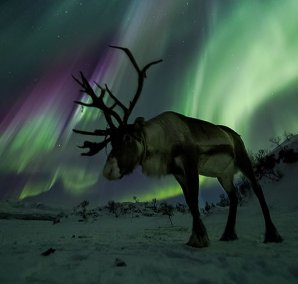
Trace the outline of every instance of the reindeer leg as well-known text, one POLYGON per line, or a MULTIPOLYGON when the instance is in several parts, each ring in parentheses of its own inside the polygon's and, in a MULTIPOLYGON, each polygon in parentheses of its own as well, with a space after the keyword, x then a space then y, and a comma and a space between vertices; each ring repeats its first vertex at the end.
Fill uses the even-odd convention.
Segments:
POLYGON ((278 232, 271 219, 270 213, 263 192, 261 185, 258 182, 255 176, 251 165, 249 161, 245 163, 245 159, 239 166, 242 173, 247 177, 251 184, 254 192, 256 195, 259 201, 261 207, 265 222, 265 234, 264 243, 271 242, 281 242, 284 240, 283 239, 278 232))
POLYGON ((187 245, 199 248, 203 247, 207 247, 209 243, 209 240, 206 229, 203 223, 200 218, 198 203, 199 185, 199 181, 197 169, 193 167, 189 169, 189 163, 188 166, 184 168, 184 174, 175 175, 175 177, 182 189, 185 197, 186 202, 190 209, 192 216, 193 220, 192 233, 188 242, 187 241, 187 245))
POLYGON ((196 176, 196 180, 194 181, 190 181, 188 182, 189 186, 189 200, 188 205, 190 209, 193 219, 192 235, 191 235, 187 245, 200 248, 201 247, 207 247, 209 243, 209 240, 206 229, 203 223, 200 218, 200 216, 198 204, 199 182, 198 176, 196 176))
POLYGON ((229 213, 225 229, 220 239, 222 241, 232 241, 238 239, 237 235, 235 231, 236 216, 237 212, 238 199, 236 193, 236 189, 233 183, 233 176, 226 178, 218 178, 219 181, 222 186, 227 193, 230 201, 229 209, 229 213))
POLYGON ((256 181, 253 181, 252 184, 253 189, 260 203, 264 218, 265 222, 265 234, 264 243, 271 242, 281 242, 284 240, 283 239, 278 232, 271 219, 270 213, 261 187, 256 181))

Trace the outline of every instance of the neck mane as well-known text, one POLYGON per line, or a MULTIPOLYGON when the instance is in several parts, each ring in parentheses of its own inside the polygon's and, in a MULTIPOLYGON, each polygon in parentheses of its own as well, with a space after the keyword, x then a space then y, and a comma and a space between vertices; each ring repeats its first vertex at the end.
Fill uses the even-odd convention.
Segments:
POLYGON ((144 131, 141 131, 140 136, 139 142, 140 142, 143 147, 143 151, 140 159, 140 165, 142 166, 145 160, 146 160, 147 154, 147 145, 144 131))

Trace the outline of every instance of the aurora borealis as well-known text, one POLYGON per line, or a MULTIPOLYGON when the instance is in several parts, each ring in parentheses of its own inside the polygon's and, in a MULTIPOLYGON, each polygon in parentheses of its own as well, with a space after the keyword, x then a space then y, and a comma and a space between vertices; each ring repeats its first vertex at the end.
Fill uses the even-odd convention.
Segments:
POLYGON ((215 0, 171 1, 135 0, 119 1, 104 0, 18 1, 1 1, 0 8, 0 52, 1 56, 0 75, 1 80, 0 113, 0 183, 0 198, 22 198, 48 192, 53 200, 67 197, 66 202, 86 198, 102 204, 111 199, 120 200, 130 200, 136 195, 140 200, 172 197, 182 193, 172 178, 154 180, 142 176, 140 171, 118 182, 108 182, 103 179, 101 172, 106 154, 102 153, 92 158, 81 157, 77 148, 86 138, 72 132, 73 128, 92 130, 105 126, 98 110, 82 108, 73 104, 74 100, 84 99, 71 75, 78 75, 81 70, 91 82, 95 81, 103 85, 107 83, 117 97, 127 104, 133 94, 137 78, 131 65, 124 54, 107 46, 113 44, 130 48, 141 66, 153 60, 163 59, 162 63, 149 70, 142 95, 131 117, 143 116, 148 119, 167 109, 232 127, 242 135, 248 149, 255 150, 269 145, 268 139, 284 132, 298 133, 297 111, 298 107, 298 36, 297 21, 298 1, 256 0, 215 0))

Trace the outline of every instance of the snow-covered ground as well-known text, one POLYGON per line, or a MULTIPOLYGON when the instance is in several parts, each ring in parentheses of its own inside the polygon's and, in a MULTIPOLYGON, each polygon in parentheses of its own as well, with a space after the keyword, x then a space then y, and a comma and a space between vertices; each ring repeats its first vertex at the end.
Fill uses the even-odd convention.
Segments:
MULTIPOLYGON (((223 231, 229 208, 215 208, 211 214, 203 217, 211 242, 210 247, 202 249, 191 248, 185 245, 191 230, 191 219, 190 214, 177 213, 172 217, 173 225, 169 222, 169 217, 158 214, 151 217, 140 216, 132 218, 130 214, 118 217, 103 212, 96 220, 90 218, 88 222, 78 222, 78 215, 60 219, 60 223, 55 224, 51 221, 28 221, 12 219, 0 220, 0 284, 27 283, 155 283, 199 283, 203 284, 218 283, 271 283, 298 283, 298 163, 279 166, 285 176, 278 182, 263 181, 264 190, 271 212, 273 221, 284 239, 284 243, 274 244, 263 244, 264 224, 259 205, 255 197, 251 198, 248 203, 238 209, 237 230, 239 240, 231 242, 222 242, 218 241, 223 231), (51 248, 55 251, 47 256, 40 255, 51 248)), ((32 208, 3 202, 0 211, 21 214, 38 214, 42 212, 52 216, 60 211, 38 206, 32 208)))

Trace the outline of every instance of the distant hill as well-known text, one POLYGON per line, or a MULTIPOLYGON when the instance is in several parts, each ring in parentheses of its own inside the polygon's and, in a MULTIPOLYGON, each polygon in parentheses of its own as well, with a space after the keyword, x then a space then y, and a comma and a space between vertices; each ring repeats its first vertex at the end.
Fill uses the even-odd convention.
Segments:
POLYGON ((274 180, 279 180, 282 176, 282 171, 281 173, 282 167, 279 165, 286 164, 293 164, 298 162, 298 135, 294 135, 292 136, 288 136, 286 140, 280 144, 278 140, 275 140, 275 143, 278 144, 273 150, 269 151, 263 150, 259 150, 254 156, 254 164, 256 176, 261 180, 263 177, 268 178, 274 180))
POLYGON ((73 206, 83 201, 84 200, 84 196, 79 196, 77 197, 72 194, 65 191, 62 182, 57 181, 54 185, 51 189, 51 190, 47 191, 35 196, 31 196, 24 199, 24 202, 33 203, 41 203, 49 205, 56 207, 66 207, 73 206))
POLYGON ((280 175, 279 179, 277 180, 272 179, 265 176, 261 179, 261 183, 264 189, 266 198, 271 206, 285 210, 298 210, 298 135, 295 135, 287 139, 264 156, 264 162, 267 158, 267 163, 272 167, 271 170, 280 175))

